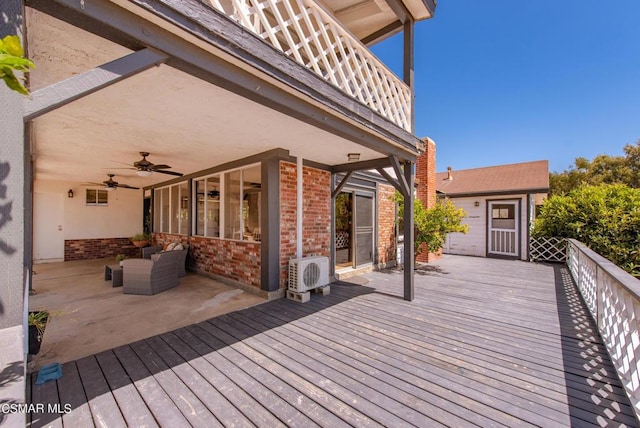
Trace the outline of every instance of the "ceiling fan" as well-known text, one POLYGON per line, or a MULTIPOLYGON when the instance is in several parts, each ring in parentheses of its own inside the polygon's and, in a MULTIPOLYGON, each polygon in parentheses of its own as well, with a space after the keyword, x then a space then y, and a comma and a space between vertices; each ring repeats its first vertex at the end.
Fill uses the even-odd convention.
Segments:
POLYGON ((104 186, 106 190, 110 191, 119 188, 133 189, 137 190, 140 187, 135 187, 125 184, 119 183, 113 180, 114 174, 106 174, 109 176, 109 180, 104 181, 101 183, 90 182, 86 185, 97 186, 104 186))
POLYGON ((142 159, 133 163, 133 169, 135 169, 137 175, 144 177, 150 176, 154 172, 177 176, 183 176, 183 174, 178 172, 170 171, 166 171, 166 169, 170 169, 171 166, 164 164, 153 164, 145 158, 150 154, 147 152, 138 152, 142 157, 142 159))

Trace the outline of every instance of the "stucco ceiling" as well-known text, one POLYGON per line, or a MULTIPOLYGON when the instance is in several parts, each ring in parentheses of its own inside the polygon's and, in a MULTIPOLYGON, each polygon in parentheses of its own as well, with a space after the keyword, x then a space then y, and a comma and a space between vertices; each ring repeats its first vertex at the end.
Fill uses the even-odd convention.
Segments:
MULTIPOLYGON (((77 182, 100 182, 107 179, 107 173, 115 173, 117 181, 136 186, 145 186, 164 181, 173 177, 156 173, 146 178, 139 177, 126 166, 140 159, 139 151, 150 152, 149 160, 155 164, 170 164, 174 170, 187 174, 276 148, 290 149, 292 155, 329 165, 345 163, 349 152, 361 153, 361 160, 380 158, 380 154, 201 80, 166 65, 159 65, 35 119, 32 142, 36 180, 55 180, 77 182)), ((30 75, 31 90, 36 90, 130 53, 127 49, 36 11, 29 10, 27 15, 29 54, 38 67, 30 75)))

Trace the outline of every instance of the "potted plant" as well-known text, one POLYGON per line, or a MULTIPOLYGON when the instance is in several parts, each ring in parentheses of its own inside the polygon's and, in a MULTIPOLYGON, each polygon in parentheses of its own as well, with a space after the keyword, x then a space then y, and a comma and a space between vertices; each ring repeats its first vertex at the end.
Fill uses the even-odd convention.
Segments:
POLYGON ((28 317, 28 329, 29 336, 28 349, 28 353, 34 355, 39 352, 46 325, 49 317, 49 312, 45 311, 30 311, 28 317))
POLYGON ((150 237, 148 233, 139 233, 135 235, 130 238, 132 242, 135 246, 140 248, 145 247, 150 244, 149 243, 150 237))
POLYGON ((118 254, 116 257, 116 259, 120 266, 124 265, 123 264, 123 260, 126 259, 126 255, 124 254, 118 254))

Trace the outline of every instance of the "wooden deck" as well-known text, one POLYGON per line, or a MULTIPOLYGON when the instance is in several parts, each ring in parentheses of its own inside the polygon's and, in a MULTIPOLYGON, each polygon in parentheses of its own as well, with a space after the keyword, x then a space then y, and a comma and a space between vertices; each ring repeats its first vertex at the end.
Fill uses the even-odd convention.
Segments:
POLYGON ((565 268, 501 260, 448 256, 416 274, 416 299, 412 302, 402 301, 402 271, 376 272, 332 285, 330 296, 313 295, 310 302, 303 304, 285 300, 271 302, 65 364, 61 380, 38 386, 31 384, 27 394, 32 403, 61 403, 72 410, 68 414, 32 413, 29 419, 31 426, 171 426, 260 426, 328 426, 456 426, 634 426, 638 425, 592 322, 565 268))

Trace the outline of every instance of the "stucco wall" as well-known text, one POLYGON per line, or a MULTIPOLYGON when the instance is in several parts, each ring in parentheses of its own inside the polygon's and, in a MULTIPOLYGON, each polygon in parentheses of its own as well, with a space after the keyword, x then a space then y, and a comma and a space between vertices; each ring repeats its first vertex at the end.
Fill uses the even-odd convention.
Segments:
MULTIPOLYGON (((143 194, 141 190, 118 189, 108 193, 108 206, 86 206, 85 188, 75 183, 51 181, 35 181, 34 186, 34 192, 47 193, 55 193, 63 195, 63 206, 64 214, 63 235, 65 240, 74 240, 104 238, 114 238, 129 237, 142 231, 143 194), (66 194, 70 188, 74 191, 74 198, 68 198, 66 194)), ((47 214, 35 211, 34 216, 47 214)))

